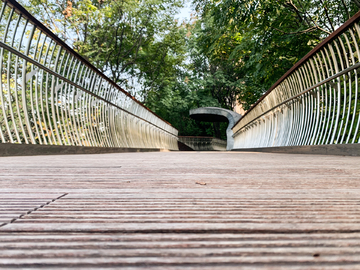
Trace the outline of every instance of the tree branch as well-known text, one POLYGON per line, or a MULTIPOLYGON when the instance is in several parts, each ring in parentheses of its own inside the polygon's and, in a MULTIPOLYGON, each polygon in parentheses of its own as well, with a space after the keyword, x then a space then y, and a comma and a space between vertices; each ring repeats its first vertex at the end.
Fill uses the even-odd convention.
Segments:
POLYGON ((274 27, 270 27, 286 35, 291 35, 302 34, 314 31, 315 30, 319 29, 318 27, 314 26, 309 28, 308 29, 295 32, 286 32, 280 29, 274 27))
POLYGON ((347 7, 344 1, 345 0, 341 0, 342 3, 344 7, 348 17, 347 19, 350 19, 350 15, 347 7))
POLYGON ((331 27, 333 33, 335 30, 335 29, 329 16, 329 14, 326 6, 322 0, 320 0, 320 1, 324 7, 325 13, 331 27))
POLYGON ((360 9, 360 2, 358 0, 354 0, 355 3, 358 8, 360 9))
POLYGON ((288 3, 287 1, 284 5, 285 7, 288 6, 295 11, 295 12, 298 17, 300 22, 304 21, 303 20, 303 17, 302 17, 300 12, 296 6, 290 1, 288 3))

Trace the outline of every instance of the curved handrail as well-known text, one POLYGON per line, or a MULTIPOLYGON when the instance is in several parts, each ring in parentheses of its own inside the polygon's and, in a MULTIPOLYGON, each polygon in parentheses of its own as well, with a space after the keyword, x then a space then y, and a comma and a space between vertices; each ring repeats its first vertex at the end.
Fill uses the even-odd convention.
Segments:
POLYGON ((22 143, 116 147, 165 148, 172 149, 177 149, 177 130, 146 107, 107 77, 73 50, 31 15, 19 4, 13 0, 5 0, 1 6, 0 15, 0 66, 1 77, 0 92, 0 138, 2 143, 22 143))
POLYGON ((50 37, 57 43, 72 54, 81 61, 88 66, 100 76, 114 86, 118 90, 122 92, 141 106, 147 110, 152 114, 159 118, 166 123, 171 126, 171 124, 153 112, 145 106, 129 93, 122 88, 117 84, 110 79, 89 62, 76 52, 70 47, 62 40, 49 29, 28 12, 27 10, 14 0, 5 0, 8 4, 12 6, 24 17, 29 19, 32 23, 36 25, 36 27, 45 33, 50 37))
POLYGON ((360 11, 348 21, 311 51, 295 65, 270 88, 233 127, 235 142, 235 148, 246 148, 278 146, 324 144, 354 143, 359 141, 359 127, 360 119, 358 115, 360 107, 358 96, 358 79, 357 70, 360 66, 359 57, 359 48, 360 30, 357 23, 360 19, 360 11))

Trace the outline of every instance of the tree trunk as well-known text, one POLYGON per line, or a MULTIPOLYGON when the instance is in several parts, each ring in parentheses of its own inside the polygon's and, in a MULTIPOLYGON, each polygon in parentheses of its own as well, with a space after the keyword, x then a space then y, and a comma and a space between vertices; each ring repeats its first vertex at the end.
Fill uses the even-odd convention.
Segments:
POLYGON ((219 122, 213 122, 213 125, 215 137, 221 139, 220 127, 219 122))

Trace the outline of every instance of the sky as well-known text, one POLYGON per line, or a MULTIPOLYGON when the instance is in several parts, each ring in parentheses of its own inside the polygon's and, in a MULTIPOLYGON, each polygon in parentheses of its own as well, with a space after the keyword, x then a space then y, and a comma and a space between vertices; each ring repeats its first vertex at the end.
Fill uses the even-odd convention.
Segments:
POLYGON ((194 13, 192 8, 191 7, 191 1, 185 1, 184 7, 182 9, 181 8, 179 14, 175 17, 180 20, 180 22, 185 19, 186 20, 190 20, 190 14, 193 13, 194 13))

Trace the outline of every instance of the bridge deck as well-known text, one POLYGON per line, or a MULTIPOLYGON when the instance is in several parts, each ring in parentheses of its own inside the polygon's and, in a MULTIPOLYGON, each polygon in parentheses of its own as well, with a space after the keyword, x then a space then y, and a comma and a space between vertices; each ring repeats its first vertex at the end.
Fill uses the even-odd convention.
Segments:
POLYGON ((360 269, 360 157, 270 154, 263 153, 213 152, 162 152, 158 153, 133 153, 90 155, 20 157, 0 157, 0 268, 44 268, 65 269, 69 268, 86 269, 115 268, 122 266, 127 269, 249 269, 360 269))

